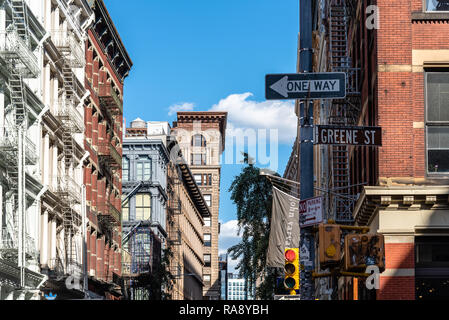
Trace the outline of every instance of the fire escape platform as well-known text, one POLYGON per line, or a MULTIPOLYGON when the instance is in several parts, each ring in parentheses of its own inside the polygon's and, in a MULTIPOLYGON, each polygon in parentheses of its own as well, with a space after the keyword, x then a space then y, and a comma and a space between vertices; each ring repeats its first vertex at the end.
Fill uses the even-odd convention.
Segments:
MULTIPOLYGON (((20 274, 20 269, 17 264, 0 258, 0 272, 1 278, 5 278, 11 282, 17 285, 19 284, 20 274)), ((25 285, 32 288, 36 288, 41 282, 45 280, 46 276, 35 272, 25 268, 25 285)))

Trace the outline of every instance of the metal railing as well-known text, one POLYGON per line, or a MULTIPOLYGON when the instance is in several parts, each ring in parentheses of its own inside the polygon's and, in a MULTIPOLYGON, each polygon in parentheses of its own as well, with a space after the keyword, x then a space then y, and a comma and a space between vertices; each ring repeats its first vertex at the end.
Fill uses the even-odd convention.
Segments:
POLYGON ((110 142, 102 142, 104 143, 99 143, 98 148, 98 154, 101 156, 105 156, 109 157, 113 160, 115 164, 121 167, 122 163, 122 157, 114 145, 110 142))
POLYGON ((108 108, 115 108, 119 109, 121 114, 123 111, 123 107, 122 102, 115 90, 113 88, 111 84, 112 83, 107 83, 103 84, 99 84, 98 95, 100 99, 107 109, 108 108))
POLYGON ((33 78, 37 77, 40 71, 37 57, 20 36, 15 28, 9 27, 6 32, 0 32, 0 39, 5 39, 4 44, 0 49, 0 55, 3 59, 8 60, 13 59, 20 60, 21 64, 17 65, 11 65, 11 67, 18 71, 23 77, 28 78, 33 78))
POLYGON ((29 137, 25 137, 25 156, 27 164, 36 164, 38 160, 36 149, 36 145, 33 143, 29 137))
POLYGON ((79 133, 83 133, 85 128, 84 125, 84 121, 83 116, 79 113, 74 104, 69 101, 65 103, 59 102, 55 103, 51 103, 57 108, 56 115, 63 123, 69 122, 79 133))
POLYGON ((77 41, 76 37, 74 32, 70 30, 65 31, 57 30, 51 30, 51 36, 52 40, 55 45, 61 52, 65 56, 66 60, 71 67, 76 68, 81 68, 85 66, 85 60, 84 53, 82 47, 82 42, 77 41))

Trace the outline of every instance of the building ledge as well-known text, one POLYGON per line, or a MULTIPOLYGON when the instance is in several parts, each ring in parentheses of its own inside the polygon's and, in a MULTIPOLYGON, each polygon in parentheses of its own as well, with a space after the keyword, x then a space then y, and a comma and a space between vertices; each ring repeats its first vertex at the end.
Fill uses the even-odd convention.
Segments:
POLYGON ((411 211, 416 210, 445 209, 449 209, 449 185, 443 185, 439 186, 365 186, 355 206, 353 213, 354 219, 358 225, 368 225, 378 210, 407 210, 411 211))
POLYGON ((444 21, 449 22, 449 12, 426 12, 416 11, 411 13, 411 18, 412 22, 425 21, 444 21))

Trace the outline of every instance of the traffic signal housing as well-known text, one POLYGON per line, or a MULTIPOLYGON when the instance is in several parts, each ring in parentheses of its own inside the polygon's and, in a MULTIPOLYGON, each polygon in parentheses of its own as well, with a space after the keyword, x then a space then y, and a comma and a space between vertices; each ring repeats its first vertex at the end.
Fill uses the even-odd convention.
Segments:
POLYGON ((361 271, 370 265, 377 265, 381 273, 385 270, 385 257, 384 236, 381 234, 349 234, 345 236, 344 262, 345 270, 350 271, 361 271))
POLYGON ((339 264, 341 260, 341 230, 339 225, 333 224, 319 224, 319 251, 320 265, 324 267, 339 264))
POLYGON ((284 281, 284 285, 287 290, 289 290, 292 295, 296 294, 295 290, 299 289, 300 270, 299 259, 299 248, 285 248, 284 254, 285 260, 284 268, 285 274, 284 281))

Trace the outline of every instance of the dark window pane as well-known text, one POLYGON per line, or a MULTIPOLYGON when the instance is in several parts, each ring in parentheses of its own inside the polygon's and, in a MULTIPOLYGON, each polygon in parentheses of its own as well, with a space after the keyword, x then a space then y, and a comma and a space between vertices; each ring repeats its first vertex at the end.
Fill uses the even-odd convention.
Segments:
POLYGON ((431 173, 435 172, 444 173, 448 173, 449 171, 449 150, 428 150, 428 171, 431 173))
POLYGON ((426 11, 449 11, 449 2, 446 0, 426 0, 427 4, 426 9, 426 11))
POLYGON ((428 149, 445 149, 449 150, 449 126, 447 127, 437 126, 439 127, 428 127, 428 149))
POLYGON ((427 73, 427 115, 428 121, 449 121, 449 73, 427 73))

